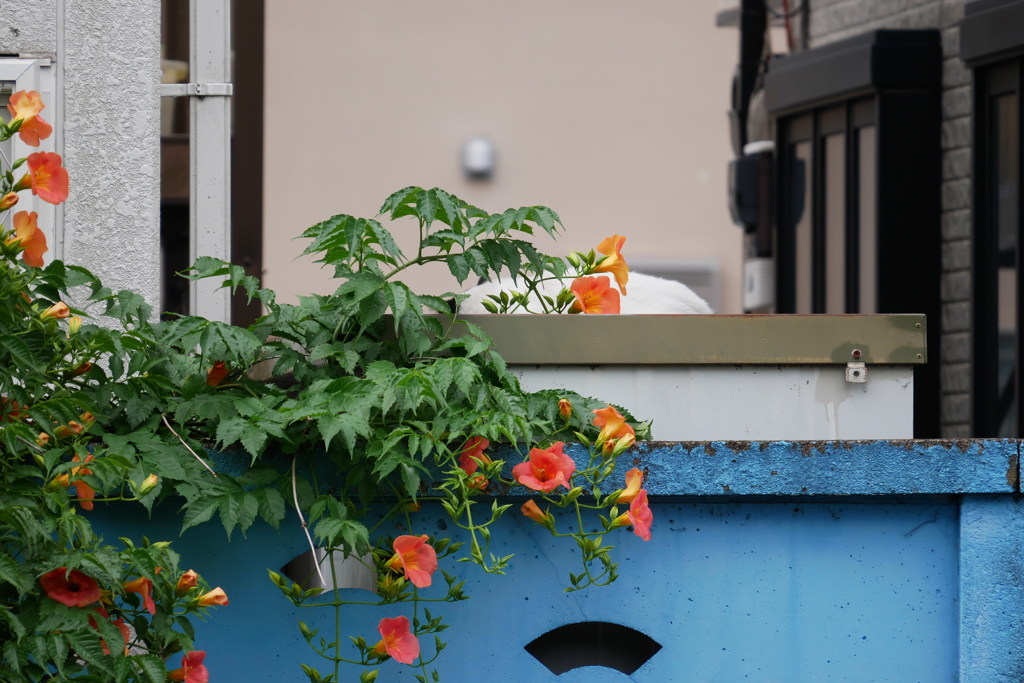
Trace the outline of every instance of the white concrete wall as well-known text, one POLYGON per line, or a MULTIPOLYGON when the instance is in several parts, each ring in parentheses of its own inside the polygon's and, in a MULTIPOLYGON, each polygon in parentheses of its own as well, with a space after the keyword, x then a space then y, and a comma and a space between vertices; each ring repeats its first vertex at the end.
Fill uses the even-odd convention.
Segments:
MULTIPOLYGON (((291 240, 307 227, 338 212, 373 217, 387 194, 406 185, 439 186, 492 212, 526 204, 546 204, 560 213, 568 232, 556 245, 537 240, 554 253, 589 249, 611 233, 627 235, 626 261, 711 258, 721 262, 723 312, 740 312, 741 234, 727 216, 725 170, 731 154, 726 115, 731 77, 738 55, 736 29, 715 28, 716 1, 643 0, 627 3, 610 0, 508 0, 504 2, 437 0, 430 2, 311 0, 267 0, 266 71, 265 282, 287 301, 302 293, 334 290, 327 273, 296 257, 307 243, 291 240), (461 176, 460 151, 467 138, 486 134, 497 146, 497 174, 490 183, 471 183, 461 176)), ((418 291, 438 293, 458 286, 444 267, 405 278, 418 291)), ((413 245, 410 222, 395 225, 405 236, 403 248, 413 245)))
POLYGON ((0 53, 52 57, 55 61, 58 102, 47 102, 49 119, 56 127, 55 142, 70 175, 70 197, 63 207, 63 225, 58 225, 58 234, 63 234, 63 245, 53 245, 51 255, 62 253, 66 261, 91 268, 112 289, 131 288, 157 306, 160 293, 159 210, 159 160, 160 0, 31 0, 0 3, 0 53))

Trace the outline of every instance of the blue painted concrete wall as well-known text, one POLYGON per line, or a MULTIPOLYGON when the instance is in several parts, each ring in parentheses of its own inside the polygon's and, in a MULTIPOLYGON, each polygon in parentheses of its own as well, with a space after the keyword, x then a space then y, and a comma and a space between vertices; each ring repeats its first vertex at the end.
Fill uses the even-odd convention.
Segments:
POLYGON ((1007 683, 1024 681, 1024 552, 1024 505, 1018 496, 997 496, 993 497, 967 497, 961 505, 961 609, 960 624, 961 680, 1007 683))
MULTIPOLYGON (((778 444, 646 444, 635 451, 635 463, 648 469, 648 486, 655 493, 653 539, 647 544, 624 529, 612 537, 622 577, 612 586, 564 594, 569 571, 577 571, 574 549, 511 510, 494 533, 516 557, 508 576, 492 576, 448 558, 442 568, 468 575, 468 601, 435 607, 453 627, 442 634, 450 643, 437 665, 446 681, 586 682, 617 681, 925 681, 1019 681, 1024 679, 1019 653, 1024 642, 1024 562, 1021 550, 1024 511, 1011 494, 1017 483, 1007 476, 1009 462, 1016 467, 1016 443, 778 444), (581 621, 605 621, 626 625, 649 635, 664 647, 631 676, 606 668, 582 667, 556 677, 522 648, 550 629, 581 621), (762 482, 756 498, 736 496, 743 482, 762 482), (762 494, 769 484, 779 492, 775 497, 762 494), (940 495, 966 490, 971 496, 940 495)), ((277 569, 308 548, 297 522, 289 517, 278 532, 260 523, 228 544, 218 524, 189 530, 174 543, 184 562, 227 591, 232 603, 197 628, 198 648, 206 650, 212 681, 304 681, 298 662, 315 663, 295 624, 299 618, 332 637, 332 611, 296 608, 266 579, 266 568, 277 569)), ((345 608, 343 631, 376 642, 379 618, 411 613, 411 605, 345 608)), ((179 521, 158 513, 154 519, 109 521, 109 534, 176 538, 179 521)), ((452 528, 438 508, 426 506, 416 533, 452 528)), ((413 681, 413 669, 390 660, 381 666, 381 681, 413 681)), ((366 599, 367 592, 345 591, 355 599, 366 599)), ((358 680, 356 668, 341 680, 358 680)))
MULTIPOLYGON (((451 643, 439 663, 447 681, 592 681, 594 677, 581 669, 557 678, 522 649, 529 641, 556 627, 579 621, 607 621, 632 627, 653 637, 664 648, 631 677, 609 670, 610 680, 691 681, 952 680, 957 668, 957 509, 949 505, 656 504, 654 538, 647 544, 624 529, 614 538, 623 576, 611 586, 567 594, 562 591, 569 571, 578 571, 574 551, 532 523, 510 515, 499 531, 508 551, 518 554, 507 576, 487 576, 471 567, 467 602, 433 607, 454 625, 443 634, 451 643)), ((298 618, 331 637, 333 611, 294 608, 266 578, 266 568, 277 569, 304 550, 304 538, 293 519, 278 533, 262 525, 227 544, 219 527, 189 530, 174 547, 210 581, 226 589, 232 602, 196 630, 214 681, 300 681, 299 661, 312 663, 312 654, 297 632, 298 618)), ((379 618, 411 613, 411 605, 347 608, 346 632, 375 641, 379 618)), ((382 666, 382 681, 412 681, 412 668, 390 661, 382 666)), ((135 522, 132 535, 162 536, 151 523, 135 522)), ((439 510, 422 516, 424 530, 436 529, 443 516, 439 510)), ((448 572, 468 569, 449 560, 448 572)), ((368 595, 359 591, 345 591, 360 600, 368 595)))

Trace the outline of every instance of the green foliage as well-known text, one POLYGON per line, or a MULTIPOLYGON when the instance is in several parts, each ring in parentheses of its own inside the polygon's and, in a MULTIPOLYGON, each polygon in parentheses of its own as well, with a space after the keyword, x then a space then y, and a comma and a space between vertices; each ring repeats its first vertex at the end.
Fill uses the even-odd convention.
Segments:
MULTIPOLYGON (((414 635, 436 634, 448 627, 421 604, 464 600, 463 581, 443 571, 444 596, 427 599, 389 564, 392 540, 371 534, 373 507, 383 502, 412 533, 421 499, 437 499, 470 537, 466 548, 439 537, 429 541, 439 557, 473 562, 496 574, 507 570, 512 558, 491 553, 491 526, 510 506, 493 503, 480 515, 478 500, 485 483, 504 488, 503 462, 478 459, 476 475, 458 462, 465 443, 474 436, 521 450, 577 438, 593 444, 591 463, 577 474, 595 490, 614 464, 591 422, 591 410, 607 405, 572 394, 523 391, 483 331, 450 312, 448 297, 417 295, 396 277, 408 267, 444 262, 457 280, 510 273, 529 287, 597 267, 593 253, 565 260, 536 252, 528 239, 538 229, 553 235, 562 227, 556 213, 539 205, 490 214, 441 190, 409 187, 385 199, 379 217, 403 220, 419 232, 418 252, 406 256, 380 221, 339 214, 306 230, 308 248, 340 281, 334 292, 283 303, 237 266, 201 257, 185 276, 218 279, 260 301, 266 314, 246 329, 187 315, 155 322, 145 301, 131 292, 110 292, 86 269, 53 262, 42 270, 24 265, 4 242, 0 291, 0 478, 0 641, 4 642, 0 674, 13 681, 97 675, 110 680, 162 680, 162 657, 193 646, 188 619, 169 618, 178 558, 163 544, 130 545, 120 550, 101 544, 75 505, 93 488, 96 501, 180 506, 184 529, 217 520, 230 538, 236 529, 243 535, 260 519, 276 528, 295 507, 310 537, 334 562, 335 550, 353 558, 368 556, 377 570, 379 603, 413 602, 414 635), (110 611, 134 623, 139 655, 104 654, 98 639, 116 640, 116 629, 88 625, 88 610, 64 607, 41 593, 37 577, 56 567, 79 568, 121 599, 110 611), (142 575, 162 586, 158 617, 148 620, 134 594, 120 594, 126 577, 142 575), (242 450, 251 457, 250 467, 238 477, 212 472, 206 460, 210 450, 242 450), (85 321, 44 319, 41 312, 63 300, 85 321), (572 401, 571 414, 559 413, 559 400, 572 401)), ((360 638, 353 639, 359 658, 345 657, 339 633, 330 642, 302 624, 303 637, 332 670, 327 674, 303 664, 310 681, 337 681, 341 661, 375 667, 387 658, 360 638)), ((569 578, 573 588, 610 582, 616 569, 599 537, 616 527, 608 521, 600 532, 570 534, 582 549, 585 571, 569 578)), ((302 606, 341 609, 345 601, 270 573, 285 597, 302 606)), ((610 507, 615 498, 584 505, 578 489, 548 499, 560 506, 610 507)), ((438 680, 427 668, 445 646, 438 638, 432 656, 420 655, 421 680, 438 680)), ((565 310, 573 297, 564 294, 540 304, 548 310, 565 310)), ((524 304, 526 295, 494 303, 503 310, 524 304)), ((376 668, 366 670, 361 680, 374 680, 376 668)))

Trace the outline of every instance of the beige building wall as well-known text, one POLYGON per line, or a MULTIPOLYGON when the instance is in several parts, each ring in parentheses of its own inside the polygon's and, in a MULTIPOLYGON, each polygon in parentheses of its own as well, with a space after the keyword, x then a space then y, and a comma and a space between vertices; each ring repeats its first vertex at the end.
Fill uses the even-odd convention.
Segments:
MULTIPOLYGON (((741 231, 730 222, 726 201, 726 163, 731 156, 727 120, 731 79, 738 52, 736 29, 715 28, 716 0, 505 0, 497 3, 474 0, 397 1, 267 0, 266 70, 265 283, 288 302, 296 295, 334 290, 327 271, 298 256, 307 242, 293 239, 307 227, 336 213, 373 217, 389 193, 407 185, 438 186, 492 212, 530 204, 548 205, 560 214, 567 230, 557 245, 538 239, 540 246, 556 254, 588 250, 612 232, 628 236, 623 252, 628 262, 710 259, 721 264, 721 312, 740 312, 741 231), (477 134, 491 139, 498 159, 493 181, 466 181, 460 164, 463 144, 477 134)), ((416 291, 433 294, 460 288, 443 266, 403 278, 416 291)), ((415 223, 409 218, 388 225, 404 248, 412 248, 415 223)))

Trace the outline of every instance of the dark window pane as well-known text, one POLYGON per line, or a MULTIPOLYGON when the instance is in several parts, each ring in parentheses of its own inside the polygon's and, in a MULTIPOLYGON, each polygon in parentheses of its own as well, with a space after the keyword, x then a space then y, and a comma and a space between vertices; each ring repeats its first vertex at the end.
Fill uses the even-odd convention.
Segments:
POLYGON ((998 356, 997 384, 999 393, 996 406, 998 431, 997 436, 1006 437, 1017 436, 1017 388, 1016 384, 1018 320, 1018 226, 1019 149, 1017 107, 1018 94, 1012 93, 992 98, 992 147, 991 151, 993 184, 990 197, 991 215, 996 223, 993 227, 998 238, 997 255, 997 298, 998 356))

